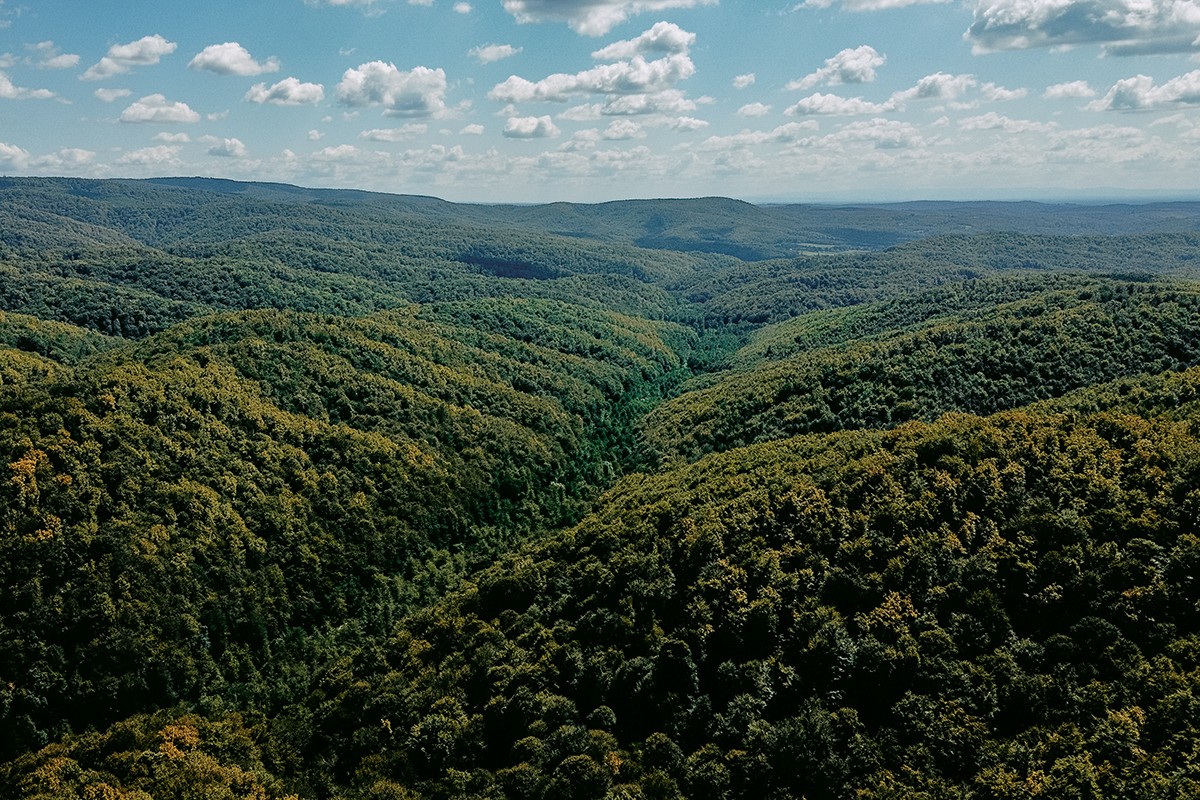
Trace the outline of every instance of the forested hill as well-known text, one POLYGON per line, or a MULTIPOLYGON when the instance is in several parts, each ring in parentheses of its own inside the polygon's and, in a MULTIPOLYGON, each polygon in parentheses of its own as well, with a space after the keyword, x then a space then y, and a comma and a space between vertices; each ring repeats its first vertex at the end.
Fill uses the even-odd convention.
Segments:
POLYGON ((152 181, 0 178, 0 797, 24 800, 325 800, 627 800, 791 798, 1184 798, 1200 794, 1200 211, 1195 205, 1085 206, 926 203, 852 207, 758 206, 719 198, 519 207, 458 205, 431 198, 175 177, 152 181))
MULTIPOLYGON (((791 257, 802 253, 883 248, 927 237, 992 232, 1052 235, 1134 235, 1154 233, 1197 232, 1200 203, 1098 204, 921 202, 869 205, 756 205, 724 198, 632 200, 594 204, 558 203, 531 206, 455 204, 424 196, 383 194, 339 189, 308 189, 283 184, 242 182, 202 178, 166 178, 143 181, 0 180, 0 194, 11 208, 27 193, 97 200, 128 213, 142 203, 165 207, 280 205, 344 210, 385 223, 403 219, 454 225, 485 226, 530 234, 551 234, 647 248, 730 255, 747 260, 791 257)), ((170 215, 154 215, 160 225, 170 215)))

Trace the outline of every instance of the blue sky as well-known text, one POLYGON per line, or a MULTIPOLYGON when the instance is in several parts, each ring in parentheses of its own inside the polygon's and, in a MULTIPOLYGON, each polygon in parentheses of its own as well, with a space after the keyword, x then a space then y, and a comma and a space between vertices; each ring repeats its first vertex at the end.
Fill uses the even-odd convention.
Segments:
POLYGON ((0 0, 0 174, 111 177, 197 175, 422 194, 473 202, 599 201, 632 197, 727 195, 755 200, 1046 199, 1200 196, 1200 0, 818 0, 750 3, 719 0, 211 0, 201 3, 94 0, 0 0))

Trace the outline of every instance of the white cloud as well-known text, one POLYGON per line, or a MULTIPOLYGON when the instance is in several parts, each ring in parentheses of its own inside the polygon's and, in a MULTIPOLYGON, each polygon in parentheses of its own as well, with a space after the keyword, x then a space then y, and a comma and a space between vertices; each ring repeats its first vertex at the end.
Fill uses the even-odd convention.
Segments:
POLYGON ((26 46, 33 55, 25 61, 38 69, 67 69, 76 67, 82 58, 76 54, 64 54, 53 41, 45 41, 26 46))
POLYGON ((641 125, 631 120, 616 120, 609 124, 602 135, 604 139, 618 141, 644 138, 645 134, 641 125))
POLYGON ((160 132, 151 138, 155 141, 159 141, 171 143, 189 143, 191 140, 189 134, 182 132, 175 133, 167 132, 160 132))
POLYGON ((353 145, 344 144, 324 148, 313 153, 311 156, 313 160, 321 162, 352 162, 357 160, 362 152, 353 145))
POLYGON ((573 95, 586 94, 635 94, 659 92, 667 89, 676 82, 691 77, 696 69, 687 55, 678 54, 648 62, 642 56, 635 56, 632 60, 600 65, 573 75, 557 73, 535 82, 514 75, 492 89, 488 98, 501 102, 514 102, 545 101, 564 102, 573 95))
POLYGON ((117 164, 126 165, 149 166, 180 165, 178 154, 181 148, 174 145, 160 145, 130 152, 117 159, 117 164))
POLYGON ((507 120, 502 135, 508 138, 524 139, 545 138, 552 138, 560 135, 560 131, 549 116, 534 117, 512 117, 507 120))
POLYGON ((272 56, 264 62, 257 62, 246 49, 237 42, 208 45, 188 63, 188 68, 209 71, 222 75, 253 76, 270 72, 277 72, 280 67, 278 59, 272 56))
POLYGON ((93 94, 103 102, 110 103, 122 98, 130 96, 133 93, 128 89, 118 89, 100 88, 95 90, 93 94))
POLYGON ((859 97, 847 98, 832 94, 816 93, 799 101, 784 111, 787 116, 808 115, 862 115, 883 113, 892 110, 892 105, 874 103, 859 97))
POLYGON ((1155 86, 1152 77, 1140 75, 1120 80, 1110 88, 1104 97, 1087 105, 1090 110, 1138 111, 1180 105, 1189 106, 1200 105, 1200 69, 1177 77, 1159 86, 1155 86))
POLYGON ((691 117, 682 116, 666 118, 663 123, 664 126, 678 131, 694 131, 703 129, 709 127, 710 122, 691 117))
POLYGON ((869 45, 862 45, 856 48, 845 49, 825 61, 824 66, 803 78, 789 82, 785 88, 792 90, 804 90, 820 85, 856 84, 873 82, 876 77, 876 69, 886 64, 886 58, 869 45))
POLYGON ((19 168, 26 166, 30 158, 31 154, 22 148, 2 142, 0 142, 0 165, 19 168))
POLYGON ((847 143, 867 143, 878 149, 888 150, 921 147, 927 144, 917 128, 911 124, 888 119, 876 118, 871 120, 851 123, 845 126, 837 132, 822 139, 822 144, 847 143))
POLYGON ((116 75, 130 72, 134 67, 158 64, 161 58, 174 52, 178 44, 169 41, 160 35, 149 35, 128 44, 114 45, 108 49, 108 53, 79 77, 84 80, 99 80, 116 75))
POLYGON ((601 107, 601 114, 605 116, 626 116, 660 114, 679 114, 696 110, 697 102, 690 100, 681 91, 672 89, 654 93, 623 95, 610 98, 601 107))
POLYGON ((474 57, 482 64, 493 63, 514 56, 522 52, 522 48, 513 46, 508 44, 491 44, 472 48, 467 54, 474 57))
POLYGON ((361 132, 359 138, 370 141, 387 142, 397 142, 427 133, 428 125, 417 123, 410 123, 398 128, 384 129, 374 129, 361 132))
POLYGON ((732 84, 734 88, 739 90, 744 89, 754 84, 756 80, 756 76, 755 73, 747 73, 736 76, 733 80, 732 84))
POLYGON ((593 58, 600 61, 615 61, 632 59, 637 56, 647 56, 654 57, 687 53, 696 40, 696 35, 668 22, 659 22, 634 39, 616 42, 611 44, 592 53, 593 58))
POLYGON ((482 135, 485 133, 485 129, 483 125, 473 123, 465 126, 459 131, 459 135, 474 135, 472 136, 482 135))
POLYGON ((820 129, 815 121, 787 123, 768 131, 745 131, 729 136, 711 136, 698 146, 702 150, 727 150, 733 148, 753 147, 768 144, 789 144, 800 140, 820 129))
POLYGON ((430 69, 420 65, 407 73, 399 70, 392 64, 374 60, 346 71, 335 90, 339 100, 343 105, 352 107, 383 106, 389 116, 412 117, 440 116, 446 112, 444 97, 447 87, 446 75, 442 69, 430 69))
POLYGON ((456 13, 464 15, 472 12, 473 8, 468 2, 456 2, 453 7, 453 9, 456 13))
POLYGON ((144 97, 127 107, 120 116, 120 121, 124 123, 158 123, 162 124, 185 123, 194 123, 200 121, 200 115, 182 102, 170 102, 161 94, 153 94, 144 97))
POLYGON ((36 167, 56 169, 71 168, 77 168, 92 162, 97 154, 93 151, 77 148, 62 148, 54 153, 34 158, 30 163, 36 167))
POLYGON ((1045 123, 1028 120, 1017 120, 992 112, 988 112, 982 115, 967 118, 958 122, 959 128, 966 131, 999 130, 1008 133, 1048 133, 1058 130, 1060 126, 1054 123, 1045 123))
POLYGON ((1000 86, 994 83, 989 82, 981 85, 980 90, 989 101, 1004 102, 1022 99, 1028 95, 1028 90, 1024 88, 1012 89, 1008 89, 1000 86))
POLYGON ((247 149, 244 144, 238 138, 226 138, 218 142, 208 149, 208 154, 212 156, 232 158, 245 158, 248 154, 247 149))
POLYGON ((659 23, 633 39, 618 42, 593 52, 596 59, 628 58, 604 64, 573 74, 556 73, 534 82, 516 75, 493 87, 488 96, 491 100, 510 104, 506 116, 518 116, 514 104, 529 102, 565 102, 578 95, 601 95, 604 102, 577 106, 561 114, 559 118, 581 121, 598 119, 602 116, 620 116, 679 115, 695 110, 698 101, 689 100, 681 90, 673 88, 674 84, 693 76, 696 68, 686 51, 695 40, 694 35, 668 23, 659 23), (663 53, 661 58, 649 60, 647 54, 663 53))
POLYGON ((263 83, 256 84, 249 89, 243 99, 243 101, 264 104, 291 106, 321 102, 324 98, 324 87, 320 84, 300 82, 296 77, 288 77, 268 87, 263 83))
MULTIPOLYGON (((558 117, 563 120, 579 122, 593 121, 601 118, 603 115, 604 105, 597 103, 574 106, 558 114, 558 117)), ((515 112, 506 116, 515 116, 515 112)))
POLYGON ((736 112, 739 116, 748 117, 760 117, 769 113, 772 106, 757 102, 744 105, 736 112))
POLYGON ((46 89, 31 89, 15 86, 5 73, 0 72, 0 99, 20 100, 37 99, 53 99, 57 97, 55 93, 46 89))
POLYGON ((977 85, 976 79, 971 75, 965 74, 955 75, 939 72, 923 77, 911 88, 894 94, 889 101, 890 106, 895 107, 912 100, 927 99, 956 100, 967 91, 977 85))
POLYGON ((1150 123, 1150 127, 1157 127, 1169 125, 1184 129, 1194 129, 1194 125, 1182 111, 1156 119, 1150 123))
POLYGON ((673 8, 690 8, 702 5, 715 5, 718 0, 504 0, 504 8, 521 23, 551 21, 566 22, 573 30, 584 35, 597 36, 606 34, 615 26, 635 14, 660 11, 673 8))
POLYGON ((1200 50, 1200 3, 1195 0, 980 0, 974 12, 974 20, 966 35, 977 52, 1091 44, 1100 44, 1108 54, 1121 55, 1175 52, 1194 52, 1200 50))
POLYGON ((1042 96, 1046 99, 1089 98, 1095 97, 1097 93, 1084 79, 1075 81, 1056 84, 1047 87, 1042 96))
POLYGON ((319 141, 324 138, 325 134, 317 129, 312 129, 308 131, 307 138, 311 141, 319 141))
MULTIPOLYGON (((387 0, 305 0, 306 5, 319 7, 325 5, 333 7, 361 7, 368 16, 377 16, 384 13, 382 6, 387 0)), ((433 0, 424 0, 417 2, 410 1, 409 5, 431 5, 433 0)))
MULTIPOLYGON (((865 12, 901 8, 913 5, 944 3, 950 0, 841 0, 840 5, 846 10, 856 12, 865 12)), ((808 0, 793 7, 793 11, 802 8, 827 8, 833 6, 836 0, 808 0)))

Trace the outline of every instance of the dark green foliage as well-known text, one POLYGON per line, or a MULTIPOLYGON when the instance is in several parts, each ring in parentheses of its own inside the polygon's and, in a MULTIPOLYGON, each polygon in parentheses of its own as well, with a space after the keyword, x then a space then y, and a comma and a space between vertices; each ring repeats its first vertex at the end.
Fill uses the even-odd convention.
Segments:
POLYGON ((204 318, 105 357, 50 385, 12 393, 0 400, 0 463, 8 464, 0 498, 10 513, 0 527, 0 582, 10 590, 0 629, 0 676, 9 681, 0 745, 9 754, 73 728, 211 693, 274 702, 288 692, 289 638, 351 623, 382 632, 413 597, 408 582, 438 550, 466 548, 481 557, 531 530, 574 520, 595 486, 625 469, 628 395, 674 366, 675 358, 654 334, 659 325, 532 300, 536 314, 508 302, 482 307, 491 324, 466 330, 419 318, 417 309, 357 320, 269 312, 204 318))
POLYGON ((1085 207, 938 203, 858 207, 758 207, 719 198, 537 207, 460 206, 428 198, 188 178, 136 181, 0 179, 0 797, 33 800, 498 800, 742 798, 1179 798, 1200 795, 1200 306, 1195 205, 1085 207))
POLYGON ((1113 410, 1095 415, 1012 412, 985 419, 961 416, 886 432, 845 433, 744 448, 658 475, 626 478, 588 519, 567 535, 526 549, 477 575, 466 588, 403 622, 389 643, 326 675, 309 704, 319 743, 352 742, 336 759, 354 783, 397 779, 428 797, 459 797, 445 776, 480 765, 523 787, 507 796, 565 797, 564 774, 585 794, 604 783, 637 786, 642 795, 704 797, 1064 796, 1072 786, 1101 797, 1176 797, 1200 791, 1196 758, 1200 730, 1180 717, 1197 709, 1196 514, 1200 500, 1200 441, 1193 435, 1200 372, 1193 370, 1174 383, 1190 392, 1184 422, 1153 421, 1113 410), (419 734, 432 724, 447 737, 433 762, 419 734), (393 736, 406 738, 382 762, 371 757, 393 736))
MULTIPOLYGON (((931 420, 951 410, 985 414, 1060 395, 1067 391, 1127 375, 1183 369, 1200 362, 1200 294, 1190 285, 1105 281, 1066 291, 1046 291, 1031 299, 960 312, 948 317, 928 316, 932 309, 925 298, 896 301, 912 312, 912 324, 888 332, 897 314, 890 304, 820 316, 810 324, 806 317, 777 327, 768 345, 747 347, 745 371, 732 371, 712 386, 684 394, 650 413, 645 424, 647 440, 660 453, 695 458, 706 453, 807 432, 891 426, 912 419, 931 420), (791 345, 784 340, 783 332, 795 332, 791 345), (784 356, 778 361, 766 359, 763 353, 784 356), (869 336, 855 339, 855 328, 869 336)), ((729 360, 740 364, 740 353, 729 360)))

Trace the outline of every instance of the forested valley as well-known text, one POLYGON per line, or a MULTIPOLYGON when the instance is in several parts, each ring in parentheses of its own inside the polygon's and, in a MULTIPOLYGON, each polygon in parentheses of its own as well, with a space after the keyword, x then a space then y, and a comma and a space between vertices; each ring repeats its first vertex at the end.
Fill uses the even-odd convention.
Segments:
POLYGON ((148 181, 0 178, 0 797, 23 800, 501 800, 1187 798, 1200 796, 1200 205, 1183 203, 1128 206, 938 203, 849 206, 758 206, 717 198, 542 206, 455 205, 431 198, 198 179, 148 181))

